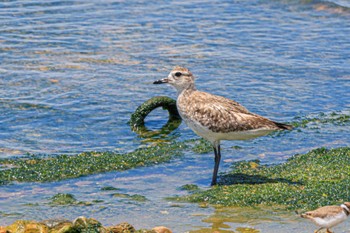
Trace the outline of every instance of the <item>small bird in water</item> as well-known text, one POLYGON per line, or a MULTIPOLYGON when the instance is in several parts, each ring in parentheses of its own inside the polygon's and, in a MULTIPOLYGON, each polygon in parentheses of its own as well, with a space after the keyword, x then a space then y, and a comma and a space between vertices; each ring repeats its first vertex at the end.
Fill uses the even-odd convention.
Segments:
POLYGON ((219 96, 199 91, 195 88, 195 79, 192 73, 186 68, 176 66, 170 73, 167 78, 161 79, 154 82, 154 84, 160 84, 167 83, 176 88, 178 96, 176 102, 178 111, 181 117, 190 128, 198 135, 211 142, 214 150, 215 162, 211 185, 217 184, 217 175, 221 158, 220 145, 220 140, 245 140, 265 135, 273 131, 280 130, 291 130, 292 126, 272 121, 266 118, 250 112, 244 107, 235 101, 219 96))
POLYGON ((350 213, 350 202, 345 202, 339 206, 326 206, 318 208, 318 209, 301 214, 301 217, 312 220, 316 225, 320 227, 319 229, 314 232, 317 233, 321 230, 325 228, 327 233, 331 233, 330 228, 335 226, 346 220, 350 213))

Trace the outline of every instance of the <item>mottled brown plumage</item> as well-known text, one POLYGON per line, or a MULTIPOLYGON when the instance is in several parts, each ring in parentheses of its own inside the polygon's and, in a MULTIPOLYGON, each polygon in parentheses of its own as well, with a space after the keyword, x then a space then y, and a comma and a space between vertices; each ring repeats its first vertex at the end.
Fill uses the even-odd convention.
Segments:
POLYGON ((323 206, 325 207, 321 207, 315 210, 306 212, 303 216, 303 217, 308 218, 313 218, 315 217, 324 218, 336 215, 337 214, 342 211, 343 211, 343 208, 339 206, 323 206))
POLYGON ((167 78, 153 82, 155 84, 168 83, 175 87, 178 93, 177 104, 177 108, 181 117, 186 123, 195 133, 211 142, 213 146, 215 155, 215 164, 212 184, 216 184, 216 178, 221 155, 220 154, 220 140, 240 140, 249 139, 265 135, 276 130, 291 130, 292 126, 272 121, 266 118, 250 112, 244 107, 235 101, 219 96, 196 90, 194 81, 194 77, 188 69, 177 66, 170 73, 167 78))
POLYGON ((183 92, 178 101, 178 108, 185 118, 190 118, 193 120, 198 122, 205 127, 208 127, 210 131, 225 133, 237 131, 244 131, 258 129, 267 129, 272 130, 289 129, 290 127, 285 125, 281 125, 261 116, 249 112, 245 107, 234 101, 226 98, 195 90, 188 90, 183 92))

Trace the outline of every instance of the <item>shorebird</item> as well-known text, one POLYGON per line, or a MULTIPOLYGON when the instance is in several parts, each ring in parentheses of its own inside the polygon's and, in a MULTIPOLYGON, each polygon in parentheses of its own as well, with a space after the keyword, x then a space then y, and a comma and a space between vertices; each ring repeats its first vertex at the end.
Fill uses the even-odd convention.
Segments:
POLYGON ((199 136, 211 142, 214 150, 215 162, 211 185, 217 184, 217 175, 221 158, 220 145, 220 140, 245 140, 265 135, 273 131, 280 130, 291 130, 292 126, 272 121, 266 118, 250 112, 246 108, 234 101, 221 96, 214 95, 209 93, 198 91, 195 87, 195 80, 193 74, 186 68, 176 66, 170 73, 167 78, 161 79, 154 82, 154 84, 160 84, 167 83, 176 88, 178 96, 176 103, 178 111, 181 117, 190 128, 199 136))
POLYGON ((339 206, 326 206, 318 208, 318 209, 301 214, 301 217, 312 220, 317 226, 322 227, 315 231, 315 233, 316 233, 325 228, 327 233, 331 233, 330 228, 335 226, 346 220, 350 213, 350 202, 345 202, 339 206))

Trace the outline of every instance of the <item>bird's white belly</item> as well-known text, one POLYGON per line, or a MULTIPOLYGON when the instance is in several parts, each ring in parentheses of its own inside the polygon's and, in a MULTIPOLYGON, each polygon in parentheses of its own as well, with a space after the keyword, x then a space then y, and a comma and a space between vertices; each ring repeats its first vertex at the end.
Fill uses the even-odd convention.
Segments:
POLYGON ((317 217, 313 219, 315 223, 321 227, 329 228, 334 226, 342 222, 347 218, 346 214, 342 212, 342 213, 336 215, 332 217, 323 218, 319 218, 317 217))
POLYGON ((184 119, 187 125, 198 135, 206 139, 211 142, 213 142, 223 140, 245 140, 255 138, 261 136, 267 135, 269 133, 274 131, 270 129, 264 129, 264 128, 252 130, 242 131, 235 131, 226 133, 216 132, 211 131, 209 128, 205 127, 197 122, 189 120, 190 119, 184 119))

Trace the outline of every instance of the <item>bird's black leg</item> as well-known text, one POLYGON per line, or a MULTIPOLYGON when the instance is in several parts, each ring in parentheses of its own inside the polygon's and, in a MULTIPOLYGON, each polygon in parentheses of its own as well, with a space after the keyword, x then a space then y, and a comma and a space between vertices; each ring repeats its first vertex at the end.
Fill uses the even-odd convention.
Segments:
POLYGON ((213 174, 211 185, 216 185, 217 181, 217 175, 218 171, 221 158, 220 145, 219 143, 215 143, 213 147, 214 149, 215 158, 215 162, 213 174))

